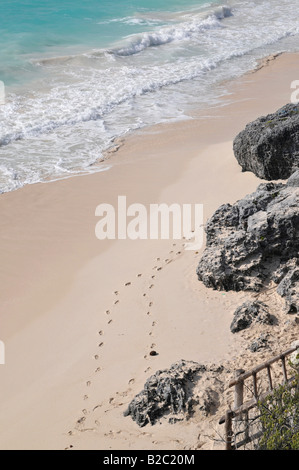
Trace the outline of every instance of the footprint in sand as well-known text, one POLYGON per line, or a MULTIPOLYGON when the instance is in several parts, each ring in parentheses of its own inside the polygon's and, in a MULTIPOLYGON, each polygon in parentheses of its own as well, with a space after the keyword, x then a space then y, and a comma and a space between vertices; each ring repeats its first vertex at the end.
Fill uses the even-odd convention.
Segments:
POLYGON ((115 300, 117 301, 114 301, 114 305, 118 304, 119 302, 119 300, 115 300))
POLYGON ((104 334, 103 331, 104 330, 101 330, 97 333, 101 336, 104 334))
POLYGON ((115 296, 116 295, 119 295, 119 291, 114 291, 115 296))
POLYGON ((154 284, 151 284, 149 287, 149 289, 152 289, 154 286, 154 284))
POLYGON ((113 321, 111 318, 108 322, 108 325, 110 325, 113 321))
POLYGON ((91 385, 91 381, 87 381, 86 384, 87 387, 90 387, 91 385))
POLYGON ((138 276, 136 277, 141 277, 142 275, 142 273, 140 273, 136 275, 138 276))
POLYGON ((102 343, 99 343, 98 347, 103 347, 104 346, 104 342, 100 342, 102 343))
POLYGON ((98 355, 94 355, 94 359, 97 360, 99 359, 99 356, 98 355))
POLYGON ((106 312, 104 312, 108 315, 110 315, 110 310, 106 310, 106 312))
POLYGON ((133 378, 129 380, 128 383, 130 385, 134 384, 135 383, 135 379, 133 378))
POLYGON ((83 424, 86 419, 85 417, 82 417, 78 419, 76 424, 79 425, 83 424))
POLYGON ((131 285, 131 282, 128 282, 126 283, 125 284, 126 287, 131 285))
POLYGON ((99 367, 95 370, 95 373, 97 373, 101 371, 102 369, 103 368, 99 367))

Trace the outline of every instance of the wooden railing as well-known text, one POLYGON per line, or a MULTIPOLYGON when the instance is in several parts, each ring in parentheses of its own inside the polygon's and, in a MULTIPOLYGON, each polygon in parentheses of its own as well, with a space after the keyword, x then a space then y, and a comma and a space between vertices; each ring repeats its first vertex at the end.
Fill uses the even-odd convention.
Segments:
MULTIPOLYGON (((257 406, 258 402, 262 401, 274 391, 271 370, 271 365, 276 362, 281 361, 284 383, 289 383, 293 381, 295 377, 288 378, 286 363, 286 357, 299 349, 299 345, 297 345, 272 358, 268 361, 247 372, 241 369, 235 370, 235 378, 229 382, 229 387, 235 387, 234 402, 234 406, 233 410, 229 409, 224 416, 220 419, 219 424, 225 424, 225 450, 233 450, 237 447, 233 445, 233 419, 240 420, 242 415, 248 416, 248 411, 257 406), (258 395, 257 374, 266 368, 269 387, 269 390, 258 395), (253 383, 253 399, 243 403, 244 385, 245 380, 252 377, 253 383)), ((248 435, 242 443, 250 442, 251 438, 248 435)))

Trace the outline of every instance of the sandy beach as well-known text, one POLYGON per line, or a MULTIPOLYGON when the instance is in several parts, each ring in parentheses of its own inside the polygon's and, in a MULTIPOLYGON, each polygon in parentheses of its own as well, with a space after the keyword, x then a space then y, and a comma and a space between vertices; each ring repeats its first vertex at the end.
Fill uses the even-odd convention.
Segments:
MULTIPOLYGON (((283 54, 256 71, 229 84, 230 93, 219 106, 196 113, 189 120, 156 126, 132 134, 121 142, 118 150, 109 154, 103 165, 111 165, 109 170, 50 183, 30 185, 0 196, 0 239, 1 269, 0 273, 1 325, 0 338, 6 346, 6 364, 0 367, 1 398, 0 405, 0 449, 208 449, 213 447, 212 433, 218 415, 203 422, 195 419, 173 425, 166 423, 141 428, 123 413, 130 401, 142 388, 147 378, 159 369, 166 368, 180 359, 219 364, 242 365, 246 370, 267 357, 267 352, 252 354, 245 351, 246 340, 257 331, 234 336, 229 329, 234 309, 244 300, 251 297, 248 293, 220 292, 205 288, 197 279, 196 269, 201 253, 183 249, 185 240, 98 240, 95 235, 95 209, 101 202, 116 206, 118 195, 126 195, 128 203, 203 204, 206 221, 222 203, 232 203, 256 189, 260 180, 251 173, 243 173, 232 152, 232 140, 247 123, 262 115, 269 114, 290 101, 292 80, 299 79, 298 54, 283 54), (148 355, 152 348, 158 352, 157 356, 148 355)), ((277 340, 272 352, 283 350, 298 336, 298 331, 283 329, 284 319, 279 300, 274 291, 268 299, 281 322, 274 330, 277 340)))

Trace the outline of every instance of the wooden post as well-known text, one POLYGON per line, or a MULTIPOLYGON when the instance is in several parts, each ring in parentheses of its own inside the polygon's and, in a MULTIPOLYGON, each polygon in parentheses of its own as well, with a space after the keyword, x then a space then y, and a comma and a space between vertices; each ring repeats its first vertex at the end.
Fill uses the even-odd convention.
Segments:
POLYGON ((249 442, 249 412, 247 409, 244 413, 244 418, 245 432, 245 439, 244 439, 246 443, 249 442))
MULTIPOLYGON (((235 385, 234 405, 234 410, 238 409, 243 403, 243 398, 244 382, 242 381, 235 385)), ((237 369, 235 372, 235 377, 236 379, 245 372, 243 369, 237 369)))
MULTIPOLYGON (((234 411, 238 409, 239 407, 243 405, 244 385, 244 381, 239 381, 241 382, 236 383, 235 387, 234 402, 234 411)), ((243 369, 237 369, 235 372, 235 379, 236 379, 245 372, 243 369)), ((235 420, 238 421, 242 421, 243 417, 241 413, 236 416, 235 420)))
POLYGON ((257 380, 257 376, 256 372, 254 372, 252 373, 253 381, 253 390, 254 396, 256 400, 257 402, 258 400, 258 395, 257 380))
POLYGON ((283 356, 281 357, 282 365, 284 380, 285 384, 287 381, 287 373, 285 360, 285 356, 283 356))
POLYGON ((271 372, 271 366, 269 365, 267 365, 267 370, 269 385, 269 390, 271 391, 273 390, 273 386, 271 372))
POLYGON ((225 450, 232 450, 232 439, 233 435, 232 428, 232 413, 229 409, 226 413, 225 420, 225 450))

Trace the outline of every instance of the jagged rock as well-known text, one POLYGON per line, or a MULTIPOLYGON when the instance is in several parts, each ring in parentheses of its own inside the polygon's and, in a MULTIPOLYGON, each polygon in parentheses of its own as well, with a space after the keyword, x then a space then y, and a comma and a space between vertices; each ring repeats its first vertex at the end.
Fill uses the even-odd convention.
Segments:
POLYGON ((276 112, 260 118, 248 124, 245 129, 238 134, 234 141, 233 147, 235 156, 243 171, 250 171, 260 178, 268 180, 283 179, 289 178, 291 174, 299 168, 299 106, 294 104, 288 104, 276 112))
POLYGON ((290 186, 299 187, 299 171, 297 171, 291 175, 287 182, 287 185, 290 186))
POLYGON ((203 415, 207 417, 208 416, 214 414, 220 404, 220 398, 218 392, 210 387, 207 387, 197 398, 197 402, 199 411, 203 413, 203 415))
POLYGON ((290 357, 290 361, 292 365, 293 369, 294 367, 298 370, 296 371, 299 371, 299 340, 295 340, 297 341, 292 342, 291 346, 293 347, 297 347, 298 349, 294 352, 292 353, 290 357))
POLYGON ((158 371, 147 380, 143 390, 133 399, 125 413, 125 416, 130 415, 137 424, 142 427, 149 423, 154 424, 156 420, 168 412, 176 414, 188 410, 189 406, 190 398, 187 393, 187 383, 190 382, 196 373, 206 371, 205 366, 192 362, 179 361, 181 362, 174 364, 168 369, 158 371))
POLYGON ((212 413, 217 409, 223 390, 215 390, 220 388, 218 377, 223 371, 223 367, 210 367, 191 361, 186 361, 182 360, 172 365, 169 369, 158 371, 147 380, 142 391, 132 400, 123 416, 130 416, 141 427, 150 424, 154 425, 157 420, 166 415, 170 423, 174 423, 189 416, 193 413, 195 408, 206 416, 212 413), (215 389, 212 388, 215 383, 215 389))
POLYGON ((266 282, 273 281, 277 284, 283 282, 278 291, 280 295, 285 296, 288 311, 294 312, 299 310, 297 276, 296 278, 299 248, 299 189, 299 171, 290 178, 287 184, 277 183, 264 183, 259 185, 256 191, 232 205, 224 204, 216 211, 206 225, 207 240, 205 249, 197 269, 198 279, 207 286, 218 290, 251 291, 259 292, 266 282), (291 269, 296 271, 291 276, 291 269))
POLYGON ((231 324, 230 329, 232 333, 236 333, 242 330, 246 329, 254 322, 265 324, 273 324, 274 320, 270 314, 266 305, 259 301, 251 302, 253 301, 247 301, 249 302, 244 302, 241 306, 237 308, 234 314, 234 318, 231 324))
POLYGON ((250 344, 249 348, 251 352, 255 352, 259 351, 259 350, 267 347, 268 345, 268 335, 262 334, 259 337, 250 344))
POLYGON ((295 313, 298 311, 299 301, 299 267, 288 272, 286 276, 282 280, 278 286, 277 291, 281 296, 285 298, 289 314, 290 313, 295 313))

